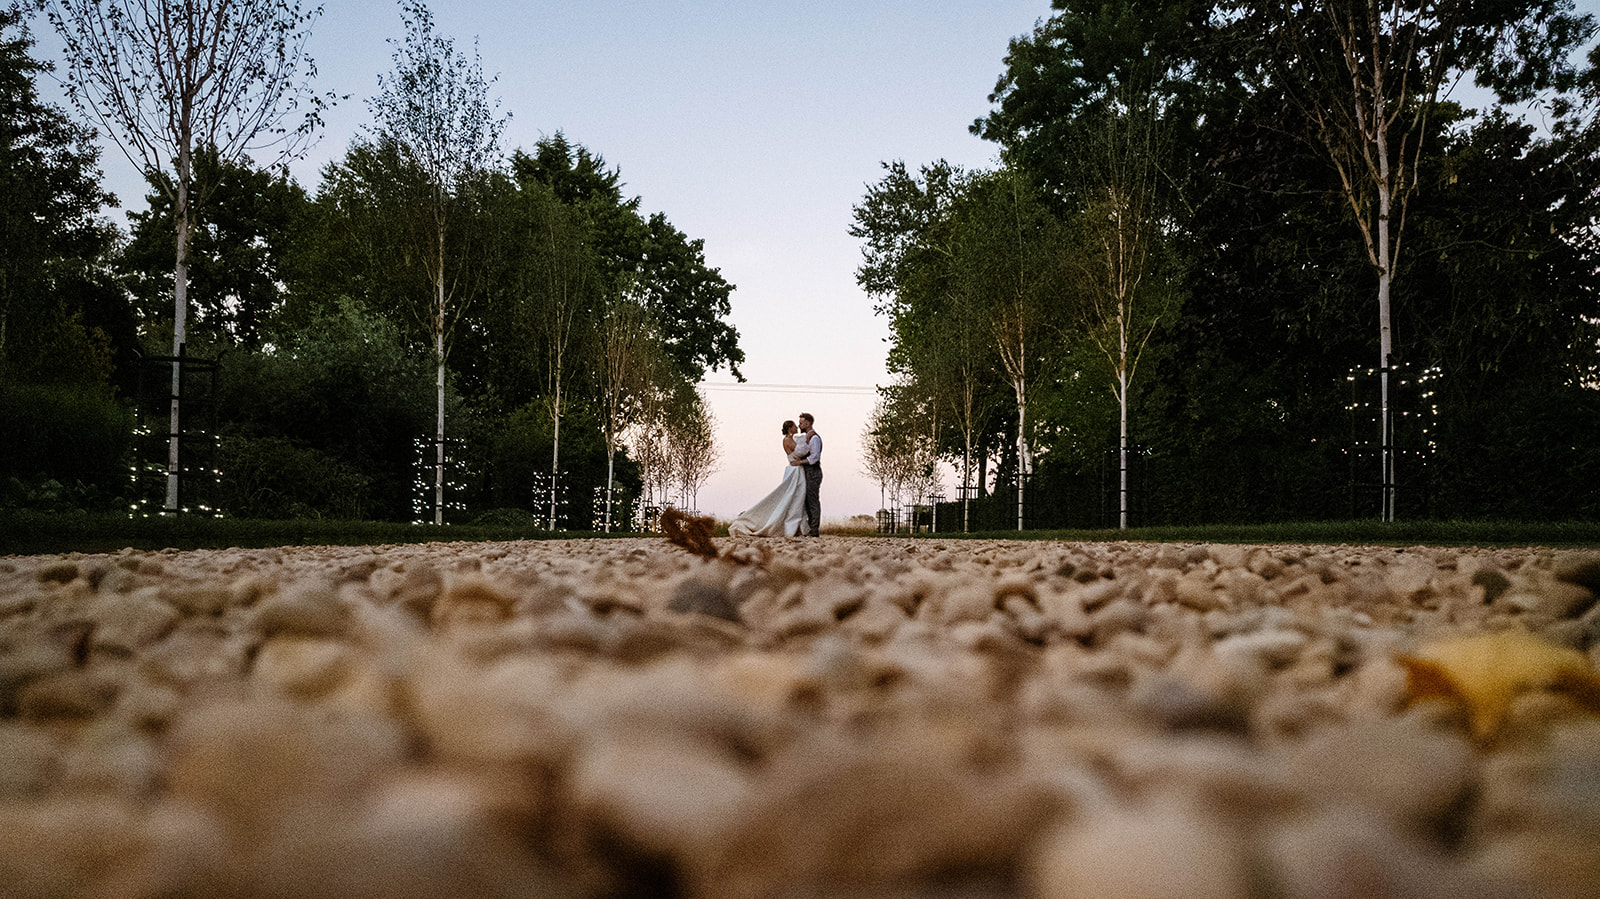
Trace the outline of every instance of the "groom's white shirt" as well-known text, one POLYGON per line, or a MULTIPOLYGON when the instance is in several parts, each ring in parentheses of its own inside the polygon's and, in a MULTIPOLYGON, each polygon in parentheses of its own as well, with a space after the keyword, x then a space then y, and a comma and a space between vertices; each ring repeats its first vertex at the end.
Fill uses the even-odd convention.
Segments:
POLYGON ((822 439, 817 432, 812 431, 807 439, 806 444, 807 454, 802 458, 806 464, 813 465, 819 464, 822 451, 822 439))

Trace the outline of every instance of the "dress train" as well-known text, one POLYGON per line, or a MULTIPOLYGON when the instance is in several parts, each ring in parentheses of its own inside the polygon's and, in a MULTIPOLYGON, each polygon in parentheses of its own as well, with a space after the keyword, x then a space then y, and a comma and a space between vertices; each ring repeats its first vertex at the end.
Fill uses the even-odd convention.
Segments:
POLYGON ((804 466, 789 465, 785 472, 779 486, 749 509, 739 514, 729 526, 729 536, 794 536, 802 533, 806 523, 805 505, 806 483, 804 466))

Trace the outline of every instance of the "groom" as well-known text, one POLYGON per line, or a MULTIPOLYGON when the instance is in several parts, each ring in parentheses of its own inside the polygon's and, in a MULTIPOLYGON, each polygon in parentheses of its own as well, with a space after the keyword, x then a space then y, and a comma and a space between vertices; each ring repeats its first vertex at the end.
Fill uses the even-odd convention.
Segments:
POLYGON ((822 437, 813 429, 814 419, 810 413, 801 413, 798 417, 802 440, 801 445, 805 447, 805 453, 797 459, 797 463, 805 466, 806 491, 805 496, 806 532, 809 537, 819 537, 820 519, 820 487, 823 477, 820 461, 822 450, 822 437))

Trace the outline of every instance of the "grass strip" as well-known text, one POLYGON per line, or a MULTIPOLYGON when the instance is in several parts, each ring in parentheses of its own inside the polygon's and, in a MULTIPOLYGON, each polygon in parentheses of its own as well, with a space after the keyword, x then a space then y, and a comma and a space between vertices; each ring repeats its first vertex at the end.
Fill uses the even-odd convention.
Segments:
POLYGON ((0 511, 0 555, 112 552, 118 550, 256 548, 297 545, 376 545, 433 542, 534 540, 608 536, 591 532, 551 531, 522 524, 415 525, 401 522, 348 521, 318 519, 262 520, 178 516, 130 517, 118 514, 56 513, 0 511))
MULTIPOLYGON (((638 534, 546 530, 521 521, 433 526, 394 522, 344 521, 320 519, 264 520, 174 516, 134 518, 119 514, 51 513, 0 510, 0 555, 114 552, 120 550, 255 548, 298 545, 376 545, 433 542, 481 542, 634 536, 638 534)), ((1353 520, 1328 522, 1141 527, 1124 530, 1100 529, 920 533, 903 539, 983 539, 1115 542, 1428 546, 1600 548, 1600 522, 1400 521, 1353 520)), ((829 529, 832 536, 882 536, 871 530, 829 529)))
POLYGON ((1386 522, 1371 519, 1349 521, 1142 527, 1123 530, 1101 529, 999 531, 965 534, 942 532, 937 534, 921 533, 918 538, 955 538, 1113 542, 1353 545, 1492 547, 1499 548, 1528 547, 1572 548, 1600 547, 1600 522, 1433 521, 1429 520, 1386 522))

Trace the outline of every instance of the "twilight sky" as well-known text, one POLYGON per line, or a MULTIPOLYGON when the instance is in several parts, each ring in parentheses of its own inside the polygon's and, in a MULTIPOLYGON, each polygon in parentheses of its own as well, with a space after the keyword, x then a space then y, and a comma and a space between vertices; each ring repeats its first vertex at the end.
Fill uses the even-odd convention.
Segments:
MULTIPOLYGON (((884 373, 887 328, 853 280, 861 247, 848 233, 852 206, 881 174, 880 161, 902 159, 914 166, 941 158, 973 168, 991 163, 997 148, 968 134, 967 125, 985 112, 1010 38, 1027 32, 1049 9, 1048 0, 816 0, 807 4, 769 0, 683 0, 679 2, 432 0, 436 29, 470 55, 475 40, 502 110, 512 114, 503 142, 508 151, 561 131, 620 170, 627 194, 640 196, 644 213, 659 211, 690 237, 704 239, 706 260, 734 285, 732 323, 741 334, 748 385, 736 386, 725 370, 708 376, 707 392, 717 419, 722 464, 697 497, 701 511, 731 518, 776 486, 783 470, 779 423, 809 410, 825 440, 823 506, 825 521, 879 509, 878 486, 860 472, 859 439, 884 373)), ((330 112, 321 142, 290 170, 306 189, 316 191, 323 165, 339 157, 369 116, 365 103, 392 65, 390 40, 404 38, 398 0, 328 0, 307 47, 318 67, 317 89, 350 95, 330 112)), ((141 203, 142 181, 117 149, 103 155, 108 186, 126 203, 141 203)), ((58 43, 41 16, 34 21, 38 56, 49 58, 58 43)))

